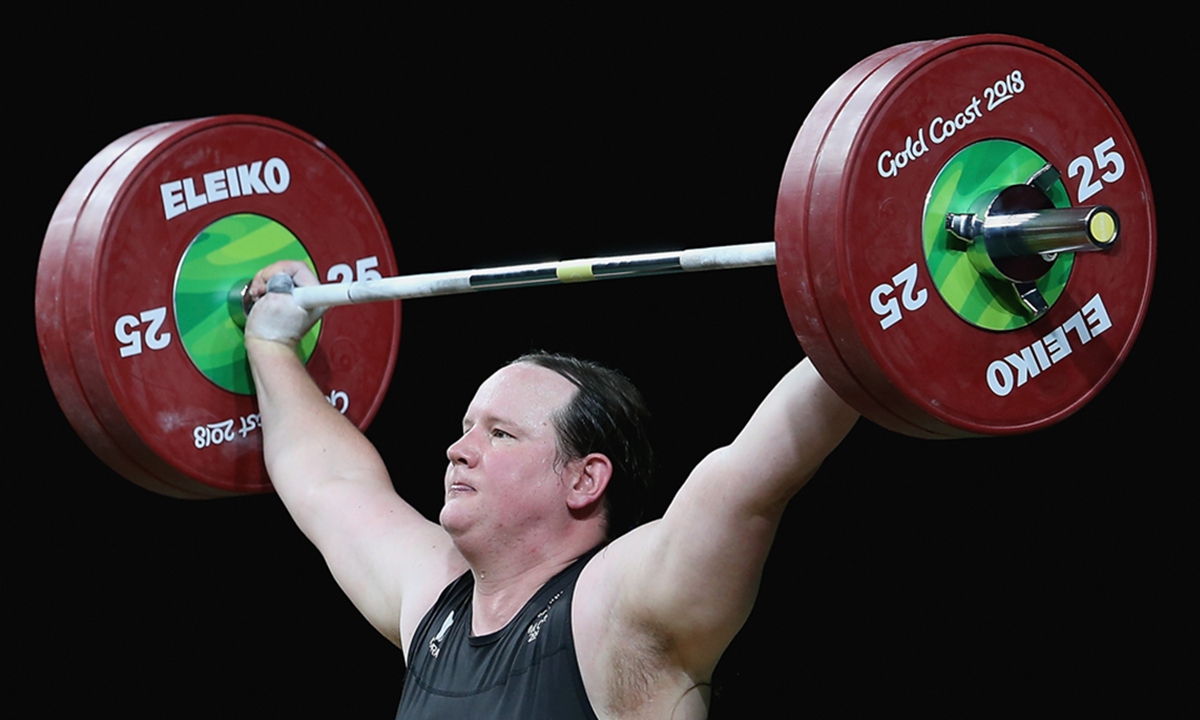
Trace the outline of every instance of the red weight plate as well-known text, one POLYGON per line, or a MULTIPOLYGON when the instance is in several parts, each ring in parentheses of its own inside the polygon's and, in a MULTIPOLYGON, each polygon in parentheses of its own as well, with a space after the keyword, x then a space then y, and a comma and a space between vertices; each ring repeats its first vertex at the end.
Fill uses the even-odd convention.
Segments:
POLYGON ((777 203, 775 231, 777 256, 777 271, 785 304, 794 329, 806 353, 813 361, 826 381, 849 403, 884 426, 913 436, 935 438, 944 436, 900 418, 864 390, 841 357, 821 318, 815 297, 812 293, 811 268, 805 254, 804 238, 808 232, 808 205, 816 160, 829 132, 852 96, 864 88, 870 93, 883 86, 894 73, 883 70, 884 80, 877 77, 883 68, 901 66, 933 43, 919 42, 895 46, 874 54, 856 64, 827 89, 810 111, 793 144, 781 181, 777 203))
MULTIPOLYGON (((206 377, 189 356, 176 321, 176 281, 186 250, 217 221, 247 216, 290 231, 325 279, 332 272, 396 274, 395 262, 385 229, 370 198, 344 163, 314 138, 277 121, 247 116, 229 116, 190 121, 157 133, 115 161, 79 212, 62 274, 62 307, 75 374, 100 424, 123 451, 165 484, 178 487, 202 486, 236 494, 270 490, 262 458, 254 396, 225 389, 206 377)), ((368 425, 382 400, 394 366, 399 333, 399 304, 381 303, 328 313, 307 368, 317 383, 359 428, 368 425)), ((226 279, 234 291, 246 278, 237 271, 226 279)), ((238 247, 254 249, 255 238, 248 235, 238 247)), ((220 257, 205 266, 220 267, 220 257)), ((218 303, 213 316, 226 309, 218 303)))
POLYGON ((220 491, 189 481, 188 487, 178 487, 168 484, 140 465, 121 449, 100 423, 88 402, 80 385, 72 362, 63 319, 62 290, 62 273, 79 212, 117 159, 129 152, 136 152, 136 146, 155 133, 178 124, 165 123, 136 130, 111 143, 89 161, 73 180, 57 206, 47 231, 39 260, 35 306, 40 349, 46 371, 56 398, 73 427, 93 452, 121 474, 137 484, 165 495, 190 499, 217 495, 220 491))
POLYGON ((1059 421, 1085 404, 1111 377, 1130 349, 1148 305, 1155 255, 1155 222, 1150 188, 1141 154, 1124 120, 1103 90, 1072 61, 1034 42, 1004 36, 981 36, 946 40, 920 53, 876 93, 857 92, 831 129, 814 168, 806 243, 820 316, 846 364, 867 393, 909 422, 953 436, 1007 434, 1031 431, 1059 421), (1121 219, 1121 239, 1113 251, 1078 256, 1063 293, 1047 314, 1026 327, 1001 333, 967 324, 938 297, 926 267, 921 235, 925 201, 938 173, 957 152, 979 141, 1005 139, 1029 148, 1060 169, 1073 205, 1110 205, 1121 219), (896 300, 899 317, 889 325, 872 307, 872 295, 896 300))

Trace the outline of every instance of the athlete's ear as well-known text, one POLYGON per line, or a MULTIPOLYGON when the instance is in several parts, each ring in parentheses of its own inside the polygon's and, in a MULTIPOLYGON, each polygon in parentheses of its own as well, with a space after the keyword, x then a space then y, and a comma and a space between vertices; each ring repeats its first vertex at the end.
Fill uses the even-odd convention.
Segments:
POLYGON ((612 474, 612 464, 608 457, 600 453, 593 453, 568 463, 568 480, 571 484, 567 502, 570 509, 574 511, 584 510, 595 504, 598 508, 612 474))

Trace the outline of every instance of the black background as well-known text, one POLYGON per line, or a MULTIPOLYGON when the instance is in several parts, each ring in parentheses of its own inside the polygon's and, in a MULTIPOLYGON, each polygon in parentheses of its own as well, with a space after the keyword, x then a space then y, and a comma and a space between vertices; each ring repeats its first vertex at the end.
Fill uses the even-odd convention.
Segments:
MULTIPOLYGON (((825 13, 629 15, 573 10, 540 14, 354 15, 300 17, 186 8, 188 19, 171 22, 120 13, 44 17, 9 50, 10 157, 11 268, 21 284, 12 352, 20 357, 9 467, 9 596, 19 669, 8 681, 48 716, 102 708, 126 717, 391 717, 400 692, 402 655, 358 617, 273 495, 209 502, 176 501, 142 491, 110 471, 79 441, 55 403, 35 349, 32 288, 44 224, 76 171, 107 143, 132 129, 159 121, 235 112, 272 116, 311 132, 342 156, 371 192, 389 229, 403 273, 771 239, 777 180, 796 130, 822 90, 859 59, 900 42, 981 32, 1008 32, 1043 42, 1082 64, 1115 99, 1140 143, 1157 198, 1160 258, 1155 293, 1138 343, 1109 387, 1072 419, 1029 437, 933 443, 896 436, 863 421, 789 508, 768 565, 756 611, 718 668, 712 718, 761 717, 782 697, 790 710, 851 718, 905 709, 935 715, 1069 713, 1085 704, 1143 712, 1169 698, 1183 680, 1171 657, 1183 649, 1183 574, 1194 569, 1193 541, 1183 524, 1196 471, 1180 465, 1195 422, 1171 417, 1195 395, 1182 341, 1194 332, 1177 241, 1196 145, 1181 104, 1195 92, 1167 18, 1098 16, 1045 10, 947 18, 944 2, 879 17, 851 4, 825 13)), ((570 352, 618 366, 640 386, 654 409, 664 488, 657 514, 695 461, 732 437, 775 380, 800 358, 771 269, 410 302, 406 303, 396 377, 370 433, 405 495, 430 516, 437 514, 446 447, 477 384, 501 363, 534 347, 570 352)))

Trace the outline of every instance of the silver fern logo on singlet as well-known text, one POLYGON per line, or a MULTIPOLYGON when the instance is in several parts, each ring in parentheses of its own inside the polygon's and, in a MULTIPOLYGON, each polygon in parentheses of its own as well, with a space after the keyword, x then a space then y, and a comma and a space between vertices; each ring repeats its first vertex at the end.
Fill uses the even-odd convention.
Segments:
POLYGON ((549 612, 553 605, 562 595, 564 591, 559 591, 549 602, 545 608, 539 613, 526 629, 527 643, 531 643, 538 637, 541 627, 548 618, 549 612))
POLYGON ((454 613, 452 610, 443 623, 438 633, 429 643, 429 652, 434 658, 438 657, 443 639, 449 629, 454 621, 454 613))

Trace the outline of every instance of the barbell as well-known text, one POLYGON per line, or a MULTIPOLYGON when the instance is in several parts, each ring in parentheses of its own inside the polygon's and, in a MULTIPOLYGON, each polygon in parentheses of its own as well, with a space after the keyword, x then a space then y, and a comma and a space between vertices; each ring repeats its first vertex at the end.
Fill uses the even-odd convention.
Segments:
POLYGON ((367 303, 356 309, 327 313, 297 349, 330 402, 362 429, 373 419, 392 375, 399 341, 400 303, 385 300, 589 280, 775 264, 793 331, 828 383, 861 413, 887 428, 927 439, 1009 434, 1041 429, 1075 412, 1103 387, 1127 355, 1147 309, 1155 258, 1155 217, 1144 163, 1122 115, 1095 81, 1069 59, 1035 42, 1008 36, 986 35, 898 45, 861 60, 824 92, 801 127, 785 164, 777 201, 774 242, 399 277, 388 234, 370 197, 347 166, 324 143, 282 122, 254 116, 222 116, 151 125, 117 139, 88 162, 68 188, 50 221, 39 261, 36 306, 40 349, 54 393, 77 433, 110 467, 134 482, 162 494, 194 498, 268 491, 257 411, 242 339, 245 285, 258 269, 281 258, 306 262, 326 284, 294 290, 296 301, 307 306, 367 303))

